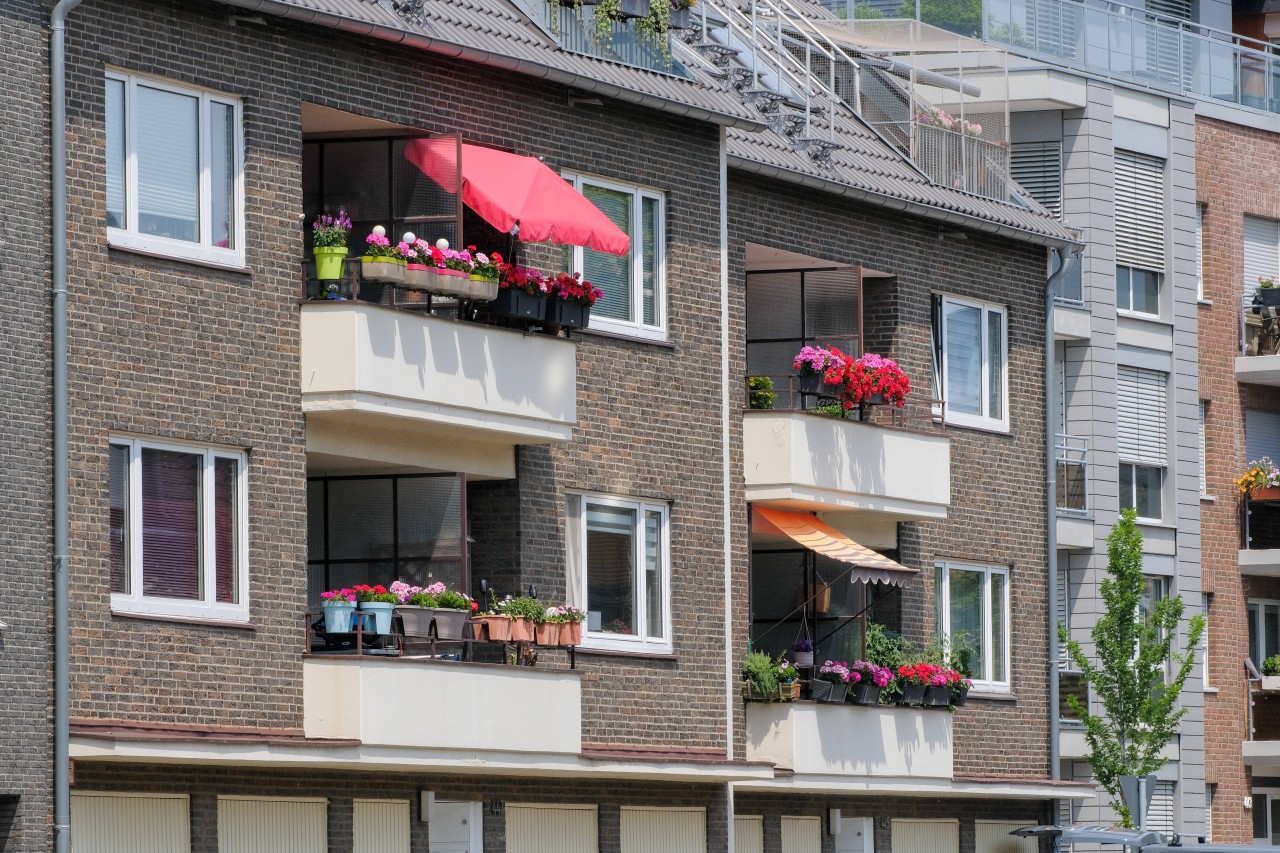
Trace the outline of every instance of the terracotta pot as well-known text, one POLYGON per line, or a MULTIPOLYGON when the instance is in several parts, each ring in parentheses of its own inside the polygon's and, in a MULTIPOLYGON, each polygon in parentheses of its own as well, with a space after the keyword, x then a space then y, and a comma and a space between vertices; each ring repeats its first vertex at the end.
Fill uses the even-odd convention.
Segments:
POLYGON ((575 646, 581 644, 582 632, 582 621, 576 621, 561 624, 560 645, 575 646))
POLYGON ((1280 500, 1280 487, 1269 487, 1265 488, 1253 489, 1249 494, 1249 499, 1253 501, 1273 501, 1280 500))
POLYGON ((560 623, 544 622, 536 624, 535 633, 536 641, 538 645, 547 646, 556 646, 560 645, 561 629, 560 623))
POLYGON ((495 642, 505 642, 511 640, 511 632, 512 620, 504 615, 476 616, 474 621, 483 628, 484 639, 495 642))
POLYGON ((510 639, 515 642, 533 642, 535 638, 534 624, 524 617, 521 616, 511 617, 511 635, 510 639))

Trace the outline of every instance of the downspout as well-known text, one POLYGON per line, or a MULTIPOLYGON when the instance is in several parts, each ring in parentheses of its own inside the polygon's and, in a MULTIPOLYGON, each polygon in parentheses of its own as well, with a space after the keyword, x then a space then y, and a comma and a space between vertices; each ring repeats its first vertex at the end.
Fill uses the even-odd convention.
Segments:
POLYGON ((1056 479, 1057 413, 1055 346, 1055 308, 1057 287, 1074 261, 1079 250, 1078 246, 1065 250, 1051 249, 1050 262, 1057 258, 1058 266, 1049 276, 1046 283, 1045 373, 1046 487, 1046 529, 1048 590, 1050 733, 1050 780, 1060 780, 1060 703, 1058 670, 1059 662, 1059 646, 1057 620, 1058 591, 1056 479))
MULTIPOLYGON (((724 576, 723 580, 724 622, 726 757, 731 763, 734 759, 734 715, 737 696, 733 654, 734 646, 732 606, 733 602, 733 529, 731 511, 742 504, 731 499, 732 477, 730 443, 732 432, 732 418, 741 418, 732 404, 741 387, 736 385, 731 374, 730 343, 729 255, 728 250, 727 133, 723 126, 719 130, 719 233, 722 402, 721 442, 722 448, 722 499, 724 576)), ((733 782, 726 784, 727 822, 727 850, 734 850, 734 799, 733 782)))
POLYGON ((50 25, 52 250, 52 374, 54 555, 54 809, 55 853, 70 853, 69 709, 69 615, 68 611, 69 517, 67 339, 67 199, 65 25, 66 16, 83 0, 60 0, 51 14, 50 25))

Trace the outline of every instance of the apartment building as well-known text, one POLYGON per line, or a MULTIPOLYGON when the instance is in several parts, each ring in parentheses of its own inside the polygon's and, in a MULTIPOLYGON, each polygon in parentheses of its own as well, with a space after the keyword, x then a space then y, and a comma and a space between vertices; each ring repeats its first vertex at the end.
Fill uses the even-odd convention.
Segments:
MULTIPOLYGON (((1056 777, 1050 742, 1045 468, 1046 294, 1055 252, 1078 246, 1079 236, 1008 180, 1018 121, 988 131, 1009 136, 969 150, 962 129, 934 144, 960 156, 925 169, 909 157, 928 134, 908 79, 880 69, 864 83, 909 105, 900 139, 866 116, 868 93, 831 84, 842 61, 871 50, 815 6, 814 23, 714 4, 688 41, 650 51, 621 23, 607 52, 570 6, 296 0, 272 3, 91 0, 68 23, 72 833, 77 850, 504 850, 723 850, 837 850, 999 850, 1011 826, 1049 821, 1060 802, 1092 802, 1092 786, 1056 777), (346 299, 322 299, 306 262, 306 221, 344 206, 363 234, 375 225, 506 250, 507 236, 460 203, 468 162, 460 140, 539 158, 600 207, 630 239, 624 263, 582 247, 523 246, 529 264, 578 267, 606 290, 587 330, 558 335, 482 322, 487 316, 344 280, 346 299), (538 597, 595 611, 576 650, 542 648, 535 666, 508 664, 500 647, 401 655, 325 653, 308 616, 325 588, 396 579, 538 597), (819 655, 859 656, 870 620, 922 644, 964 628, 977 644, 973 689, 963 709, 742 702, 739 669, 748 646, 786 651, 795 630, 814 630, 819 655), (830 418, 786 385, 798 348, 818 342, 897 358, 914 386, 911 406, 830 418), (404 154, 421 137, 462 151, 457 184, 431 182, 404 154), (838 544, 857 542, 880 556, 830 560, 760 519, 806 524, 838 544), (772 409, 751 408, 746 378, 778 376, 772 409), (793 611, 829 588, 827 612, 793 611)), ((0 640, 6 685, 0 804, 7 851, 49 850, 48 612, 19 610, 0 640)), ((22 327, 12 326, 13 435, 45 448, 48 356, 44 255, 19 255, 22 327)), ((5 150, 33 176, 13 221, 46 220, 43 75, 7 90, 5 150)), ((43 493, 49 453, 12 446, 14 503, 31 507, 4 570, 20 593, 50 560, 43 493)), ((0 20, 25 68, 47 68, 45 3, 8 7, 0 20)), ((1186 123, 1172 106, 1165 126, 1173 147, 1186 123)))

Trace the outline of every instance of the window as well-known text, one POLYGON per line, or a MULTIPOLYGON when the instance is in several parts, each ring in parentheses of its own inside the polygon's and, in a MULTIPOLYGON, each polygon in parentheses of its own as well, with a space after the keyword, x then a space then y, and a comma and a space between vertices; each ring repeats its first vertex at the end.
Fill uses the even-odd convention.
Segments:
POLYGON ((1264 600, 1250 600, 1247 606, 1249 635, 1249 658, 1259 670, 1267 657, 1280 653, 1280 601, 1264 600))
POLYGON ((1046 142, 1017 142, 1010 145, 1011 161, 1011 177, 1032 198, 1056 217, 1061 218, 1063 190, 1062 171, 1062 145, 1060 141, 1046 142))
POLYGON ((238 100, 135 76, 108 71, 106 78, 106 208, 109 243, 193 260, 244 265, 242 168, 243 162, 241 106, 238 100))
POLYGON ((1276 279, 1280 272, 1280 221, 1259 217, 1245 215, 1243 219, 1243 286, 1241 294, 1243 307, 1250 307, 1255 292, 1258 288, 1260 278, 1276 279))
POLYGON ((1202 685, 1204 690, 1213 690, 1210 679, 1210 664, 1211 620, 1212 600, 1214 596, 1210 593, 1202 593, 1201 599, 1202 605, 1202 612, 1205 618, 1205 627, 1201 646, 1202 664, 1202 685))
POLYGON ((112 439, 109 445, 109 471, 112 609, 135 613, 248 621, 248 549, 245 457, 244 453, 130 439, 112 439))
POLYGON ((952 648, 970 652, 967 669, 975 683, 990 687, 1008 688, 1009 682, 1009 597, 1007 569, 948 563, 939 563, 936 570, 938 630, 952 648))
POLYGON ((956 425, 1003 430, 1008 430, 1006 350, 1006 311, 1000 307, 936 294, 933 299, 934 354, 935 384, 945 402, 946 422, 956 425))
POLYGON ((665 505, 627 499, 570 494, 568 498, 567 519, 568 587, 570 603, 587 611, 588 619, 583 645, 593 648, 670 654, 672 649, 669 607, 668 509, 665 505))
POLYGON ((1197 296, 1199 300, 1206 300, 1204 285, 1203 265, 1204 253, 1204 218, 1206 210, 1206 205, 1199 202, 1196 206, 1196 234, 1195 238, 1196 252, 1197 296))
POLYGON ((1115 240, 1117 308, 1121 310, 1156 316, 1160 315, 1160 292, 1165 266, 1165 219, 1164 176, 1165 162, 1161 159, 1117 149, 1115 153, 1115 240))
POLYGON ((666 333, 665 302, 664 199, 655 192, 566 173, 565 178, 630 237, 631 247, 628 256, 612 255, 581 247, 571 247, 571 266, 604 292, 592 309, 590 328, 655 339, 664 339, 666 333))
POLYGON ((1119 492, 1121 508, 1134 508, 1140 519, 1158 521, 1162 519, 1162 501, 1164 474, 1167 463, 1167 373, 1122 365, 1117 368, 1117 431, 1119 463, 1119 492))
POLYGON ((1198 453, 1198 464, 1200 488, 1200 493, 1203 497, 1208 495, 1207 484, 1206 447, 1206 426, 1209 402, 1201 399, 1199 408, 1198 453))

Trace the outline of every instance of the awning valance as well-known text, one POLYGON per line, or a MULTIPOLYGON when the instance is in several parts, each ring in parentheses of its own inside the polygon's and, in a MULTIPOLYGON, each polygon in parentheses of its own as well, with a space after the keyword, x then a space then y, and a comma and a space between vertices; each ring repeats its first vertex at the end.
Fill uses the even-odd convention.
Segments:
MULTIPOLYGON (((465 143, 461 147, 462 201, 491 225, 508 234, 518 222, 520 239, 529 242, 551 241, 562 244, 584 246, 615 255, 626 255, 629 250, 629 237, 602 212, 554 171, 537 159, 465 143)), ((404 156, 450 194, 458 192, 458 142, 455 137, 411 140, 404 156)))
POLYGON ((753 510, 752 531, 760 534, 786 536, 807 549, 853 566, 850 576, 852 582, 871 583, 886 583, 900 586, 918 574, 918 570, 904 566, 855 542, 834 528, 810 514, 756 506, 753 510))

